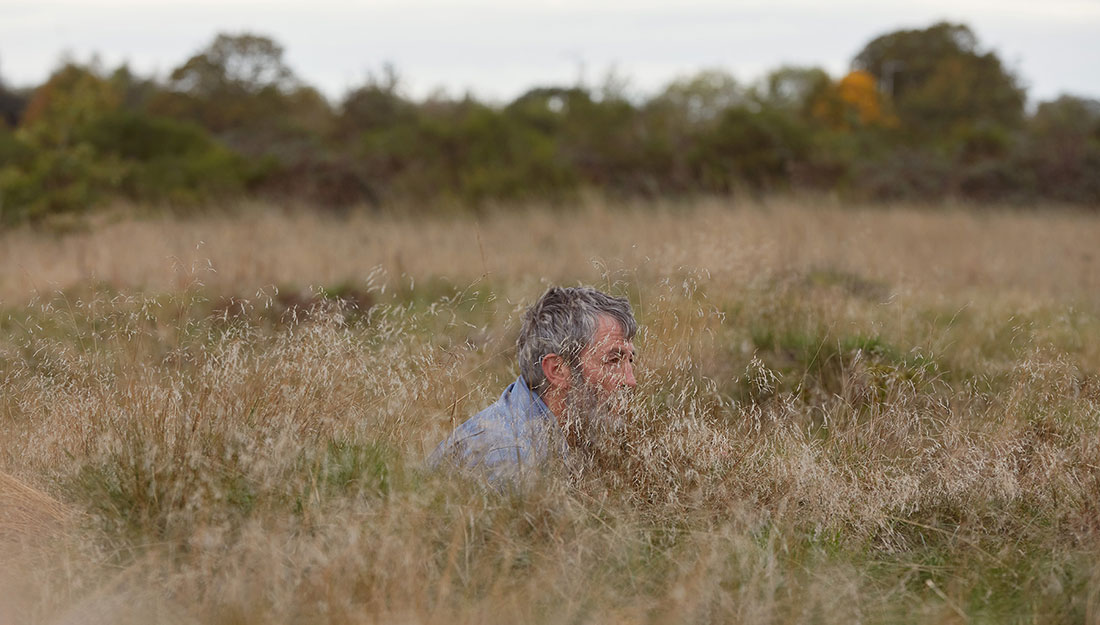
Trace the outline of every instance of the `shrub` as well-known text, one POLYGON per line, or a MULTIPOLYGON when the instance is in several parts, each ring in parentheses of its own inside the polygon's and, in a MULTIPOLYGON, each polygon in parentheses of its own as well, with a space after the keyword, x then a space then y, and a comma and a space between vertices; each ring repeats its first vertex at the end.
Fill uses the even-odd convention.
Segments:
POLYGON ((773 111, 763 110, 755 112, 743 107, 726 110, 713 130, 699 136, 694 150, 689 158, 701 187, 709 191, 727 192, 743 186, 755 191, 772 190, 786 186, 791 166, 806 156, 809 146, 809 136, 806 128, 793 117, 773 111))
POLYGON ((242 192, 249 175, 249 167, 243 159, 216 143, 198 126, 190 123, 129 112, 117 111, 100 117, 83 129, 79 135, 98 155, 118 162, 121 170, 125 172, 113 187, 119 193, 138 201, 193 203, 242 192))

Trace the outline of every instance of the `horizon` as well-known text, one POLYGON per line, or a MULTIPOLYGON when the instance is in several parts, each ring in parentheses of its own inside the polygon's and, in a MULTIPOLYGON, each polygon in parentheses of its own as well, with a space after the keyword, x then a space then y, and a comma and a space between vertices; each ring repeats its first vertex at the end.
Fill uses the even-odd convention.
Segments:
POLYGON ((314 87, 333 103, 390 64, 396 69, 406 96, 419 100, 439 91, 449 96, 471 95, 485 101, 506 103, 534 86, 578 84, 594 88, 613 76, 632 97, 648 97, 680 77, 706 70, 723 70, 744 86, 758 81, 770 71, 786 65, 822 67, 835 79, 845 74, 854 55, 875 37, 901 29, 924 28, 942 20, 967 25, 976 34, 981 51, 993 51, 1026 89, 1029 107, 1065 94, 1100 100, 1100 77, 1088 69, 1100 65, 1100 47, 1094 35, 1100 28, 1100 3, 1081 0, 1055 0, 1038 7, 1026 2, 948 2, 925 0, 906 7, 881 7, 863 0, 847 0, 824 10, 804 1, 720 3, 700 0, 672 9, 655 2, 628 5, 615 0, 592 3, 562 0, 513 6, 494 2, 373 2, 365 5, 341 0, 263 5, 251 0, 219 3, 216 15, 174 0, 151 6, 129 0, 102 2, 0 0, 0 9, 9 15, 0 27, 0 82, 20 89, 40 85, 66 60, 87 64, 95 55, 108 70, 124 64, 138 75, 161 79, 211 42, 218 33, 252 33, 269 37, 284 47, 284 60, 304 84, 314 87))

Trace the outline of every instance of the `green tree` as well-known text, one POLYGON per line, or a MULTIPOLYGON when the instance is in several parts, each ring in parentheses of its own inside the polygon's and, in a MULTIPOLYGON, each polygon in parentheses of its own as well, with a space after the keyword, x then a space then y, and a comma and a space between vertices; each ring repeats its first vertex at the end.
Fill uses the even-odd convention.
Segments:
POLYGON ((17 126, 22 116, 28 100, 28 97, 20 91, 9 88, 0 78, 0 127, 13 128, 17 126))
POLYGON ((141 202, 168 202, 174 204, 193 204, 242 192, 250 174, 250 169, 244 159, 215 142, 201 127, 192 123, 127 111, 117 111, 101 116, 80 130, 80 141, 92 150, 98 160, 113 163, 112 192, 141 202))
POLYGON ((24 134, 31 143, 41 148, 62 149, 72 145, 75 132, 81 127, 107 112, 117 110, 122 102, 122 97, 112 82, 101 75, 101 71, 93 65, 83 66, 69 62, 54 72, 46 82, 35 90, 28 104, 21 124, 24 134))
POLYGON ((729 108, 744 104, 747 98, 746 90, 741 87, 733 76, 722 70, 707 70, 673 81, 653 100, 652 105, 667 107, 683 120, 693 124, 714 122, 729 108))
POLYGON ((823 69, 815 67, 784 66, 770 72, 752 90, 752 98, 764 107, 786 110, 808 118, 811 114, 813 105, 832 86, 832 80, 823 69))
POLYGON ((744 107, 736 107, 727 110, 712 131, 700 136, 689 158, 699 182, 705 190, 724 192, 746 189, 754 192, 769 191, 787 186, 793 167, 806 158, 810 147, 810 136, 804 124, 792 116, 781 111, 766 109, 754 111, 744 107))
POLYGON ((237 35, 219 34, 209 45, 172 72, 168 84, 169 89, 151 105, 155 113, 192 120, 211 130, 238 151, 255 156, 277 151, 302 140, 303 136, 314 137, 328 130, 332 116, 327 103, 317 91, 302 84, 283 60, 283 47, 268 37, 246 33, 237 35))
POLYGON ((644 104, 639 112, 636 146, 630 147, 644 173, 640 180, 648 195, 691 192, 696 189, 696 179, 688 157, 701 137, 713 130, 726 110, 746 103, 748 92, 729 74, 720 70, 705 70, 694 74, 681 77, 668 84, 661 92, 644 104))
POLYGON ((312 201, 319 199, 318 190, 330 186, 334 172, 353 180, 356 175, 334 156, 329 144, 336 121, 329 103, 318 91, 300 81, 285 61, 283 47, 269 37, 250 33, 222 34, 171 73, 167 91, 150 104, 150 109, 160 115, 195 122, 212 132, 221 144, 250 160, 250 189, 258 194, 282 198, 292 195, 312 201))
POLYGON ((116 179, 119 173, 114 163, 101 158, 80 137, 82 130, 104 115, 119 109, 122 99, 115 87, 94 63, 86 66, 67 61, 42 85, 34 90, 13 141, 8 140, 6 150, 17 157, 0 164, 0 220, 10 222, 40 218, 53 213, 83 211, 100 199, 116 179))
POLYGON ((573 173, 561 159, 553 128, 531 123, 528 106, 500 110, 467 98, 459 101, 434 100, 424 103, 413 117, 401 117, 397 123, 377 126, 362 132, 360 158, 367 170, 369 179, 382 187, 382 195, 423 199, 449 198, 477 205, 493 199, 554 198, 569 192, 576 185, 573 173))
POLYGON ((83 66, 71 62, 63 65, 33 94, 18 132, 0 139, 0 222, 40 219, 58 213, 87 211, 105 198, 122 197, 145 202, 195 203, 242 191, 251 170, 241 158, 215 142, 204 129, 192 123, 153 116, 139 109, 157 89, 150 81, 139 79, 123 67, 109 74, 95 65, 83 66))
POLYGON ((965 25, 942 22, 925 29, 901 30, 875 38, 855 56, 853 66, 871 73, 879 83, 883 93, 892 100, 894 111, 910 138, 936 139, 965 127, 982 122, 1017 127, 1022 122, 1025 93, 1014 75, 1007 71, 995 53, 981 51, 974 33, 965 25))
POLYGON ((298 82, 292 71, 283 60, 284 49, 280 45, 268 37, 247 33, 235 35, 222 33, 217 35, 212 43, 174 70, 170 77, 170 87, 199 97, 214 98, 228 94, 256 94, 270 90, 286 92, 291 90, 298 82))
POLYGON ((132 72, 127 64, 123 64, 113 71, 107 78, 120 99, 122 109, 137 112, 147 112, 149 104, 158 95, 162 88, 155 79, 148 77, 143 77, 132 72))
POLYGON ((416 105, 400 94, 400 80, 395 69, 390 65, 386 65, 381 76, 370 76, 366 83, 348 92, 340 105, 337 123, 338 134, 342 137, 357 137, 364 132, 411 122, 416 115, 416 105))
POLYGON ((1041 103, 1028 123, 1026 152, 1033 167, 1042 194, 1059 200, 1100 204, 1100 101, 1065 95, 1055 100, 1041 103))

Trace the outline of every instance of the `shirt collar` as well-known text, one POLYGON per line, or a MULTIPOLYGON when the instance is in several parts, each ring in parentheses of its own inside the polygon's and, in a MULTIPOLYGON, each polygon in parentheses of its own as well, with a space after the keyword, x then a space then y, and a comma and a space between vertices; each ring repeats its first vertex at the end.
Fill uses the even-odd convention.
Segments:
POLYGON ((552 413, 548 407, 538 395, 528 387, 521 374, 515 381, 511 393, 512 400, 517 402, 522 408, 526 409, 530 408, 541 416, 548 417, 552 417, 552 413))
POLYGON ((518 402, 524 410, 524 414, 530 414, 546 420, 550 429, 555 434, 551 437, 557 441, 557 452, 562 459, 569 459, 569 450, 557 418, 554 414, 537 394, 529 388, 521 374, 514 383, 510 393, 510 400, 518 402))

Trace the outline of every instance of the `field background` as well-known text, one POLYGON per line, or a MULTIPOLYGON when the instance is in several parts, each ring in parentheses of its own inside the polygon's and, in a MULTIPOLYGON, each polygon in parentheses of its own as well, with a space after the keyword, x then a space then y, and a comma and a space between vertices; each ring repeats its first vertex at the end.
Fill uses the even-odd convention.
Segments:
POLYGON ((473 215, 400 217, 354 212, 340 217, 251 206, 202 218, 136 217, 107 210, 67 231, 22 227, 0 231, 0 557, 0 622, 173 623, 1041 622, 1096 622, 1100 614, 1100 251, 1100 214, 1053 206, 1031 211, 954 205, 858 206, 805 198, 618 204, 591 201, 571 210, 513 207, 473 215), (532 491, 500 494, 424 468, 424 457, 451 427, 493 400, 515 373, 513 346, 519 315, 548 285, 584 283, 630 297, 643 328, 637 339, 642 417, 604 473, 574 479, 550 475, 532 491))

